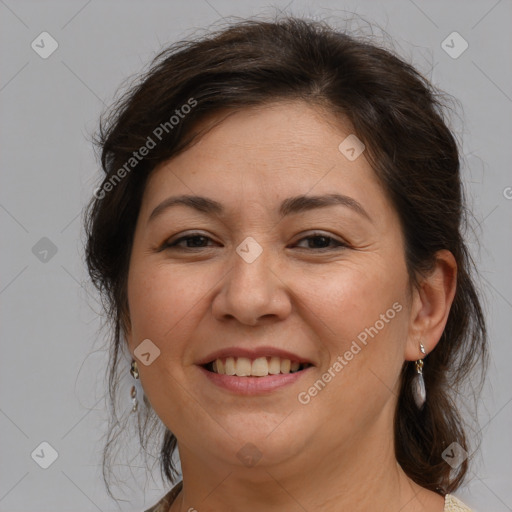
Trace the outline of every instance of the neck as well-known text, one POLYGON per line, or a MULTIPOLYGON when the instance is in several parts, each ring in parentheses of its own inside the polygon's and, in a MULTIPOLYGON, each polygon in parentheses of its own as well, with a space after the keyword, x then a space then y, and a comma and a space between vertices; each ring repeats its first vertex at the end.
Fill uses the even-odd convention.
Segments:
POLYGON ((180 455, 183 474, 183 488, 172 508, 172 512, 196 510, 202 512, 212 512, 222 510, 233 510, 277 512, 284 510, 337 512, 348 509, 352 512, 374 510, 399 510, 403 512, 442 511, 444 502, 442 497, 417 485, 408 478, 396 461, 393 443, 385 443, 393 438, 390 432, 382 436, 382 430, 376 426, 374 430, 357 436, 334 451, 331 446, 322 453, 322 447, 310 445, 295 457, 281 464, 269 466, 259 463, 253 468, 243 468, 201 458, 186 448, 180 447, 180 455))

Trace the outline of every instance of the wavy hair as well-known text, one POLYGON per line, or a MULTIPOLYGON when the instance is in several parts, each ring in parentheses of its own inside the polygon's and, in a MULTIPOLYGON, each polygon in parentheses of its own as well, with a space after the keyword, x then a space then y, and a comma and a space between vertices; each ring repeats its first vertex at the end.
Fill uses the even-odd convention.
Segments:
MULTIPOLYGON (((106 476, 119 422, 115 412, 119 373, 118 368, 128 318, 127 277, 133 236, 146 181, 154 166, 183 152, 199 135, 194 129, 203 118, 222 111, 233 111, 281 100, 301 100, 350 123, 354 133, 365 143, 367 158, 399 216, 405 240, 405 255, 411 286, 417 286, 421 276, 431 271, 438 250, 447 249, 454 255, 458 268, 456 292, 444 332, 436 348, 427 357, 424 375, 427 392, 426 404, 421 411, 416 408, 410 389, 415 372, 413 363, 404 362, 394 425, 395 455, 406 474, 421 486, 444 495, 460 486, 469 467, 466 459, 455 471, 442 459, 442 452, 455 440, 469 453, 467 434, 458 406, 459 392, 480 365, 483 383, 487 361, 487 336, 485 320, 474 280, 476 268, 464 240, 468 212, 461 180, 459 147, 447 123, 446 96, 397 54, 370 41, 331 27, 326 23, 288 16, 270 21, 245 19, 196 39, 176 42, 159 53, 147 68, 102 118, 96 143, 101 152, 101 163, 104 173, 101 194, 95 193, 85 211, 86 261, 90 277, 101 294, 111 330, 109 388, 113 414, 103 460, 104 477, 110 492, 106 476), (158 144, 104 194, 108 183, 153 133, 192 98, 198 103, 171 129, 163 130, 158 144)), ((173 459, 177 440, 166 427, 160 443, 160 470, 165 479, 175 484, 178 475, 173 459)), ((145 398, 146 408, 143 419, 139 418, 139 437, 143 447, 148 440, 149 417, 156 416, 145 398)))

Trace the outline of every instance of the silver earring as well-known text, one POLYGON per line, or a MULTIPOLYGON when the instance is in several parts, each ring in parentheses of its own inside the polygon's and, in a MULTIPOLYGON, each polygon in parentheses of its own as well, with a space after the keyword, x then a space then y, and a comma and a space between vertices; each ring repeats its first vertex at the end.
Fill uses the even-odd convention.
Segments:
POLYGON ((132 412, 136 412, 138 408, 138 403, 137 396, 136 387, 133 385, 131 389, 132 407, 132 412))
MULTIPOLYGON (((132 402, 132 412, 136 412, 138 410, 137 389, 135 385, 132 385, 130 394, 132 402)), ((131 364, 130 372, 133 378, 137 381, 139 378, 139 374, 138 370, 137 363, 134 359, 131 364)))
MULTIPOLYGON (((422 359, 419 359, 415 362, 416 374, 413 378, 412 387, 412 391, 415 403, 419 410, 422 410, 426 399, 426 390, 423 375, 422 373, 424 364, 422 359)), ((426 352, 424 346, 420 342, 420 349, 425 356, 426 352)))

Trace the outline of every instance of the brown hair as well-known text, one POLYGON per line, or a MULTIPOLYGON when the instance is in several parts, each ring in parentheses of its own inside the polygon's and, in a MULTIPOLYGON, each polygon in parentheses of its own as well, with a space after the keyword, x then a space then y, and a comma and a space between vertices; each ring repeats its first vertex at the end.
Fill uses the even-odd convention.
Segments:
MULTIPOLYGON (((442 338, 425 360, 426 405, 418 411, 411 394, 411 380, 415 372, 413 364, 405 361, 394 426, 396 457, 406 474, 421 486, 443 494, 459 487, 469 467, 466 459, 454 470, 442 459, 442 452, 454 441, 470 452, 461 415, 453 399, 479 363, 483 382, 487 360, 487 335, 485 321, 472 275, 475 267, 462 236, 468 219, 461 180, 458 144, 445 121, 445 96, 409 64, 381 46, 334 29, 324 22, 288 17, 271 21, 243 20, 198 39, 178 42, 158 54, 148 69, 101 120, 97 142, 105 175, 102 185, 88 206, 85 222, 87 236, 86 259, 91 279, 102 295, 113 334, 109 374, 109 390, 115 418, 116 378, 123 333, 129 319, 126 284, 134 230, 146 181, 154 166, 184 151, 198 136, 193 127, 208 115, 283 100, 301 100, 329 109, 332 114, 348 119, 356 136, 367 146, 366 154, 399 216, 405 239, 405 254, 411 286, 418 284, 421 275, 431 270, 437 250, 447 249, 453 253, 458 266, 456 293, 442 338), (159 139, 155 147, 128 170, 126 164, 149 139, 159 139), (180 118, 177 123, 169 121, 173 113, 180 118)), ((177 440, 166 428, 160 451, 160 470, 172 484, 177 474, 172 459, 177 440)), ((118 420, 114 418, 104 454, 104 477, 115 435, 111 433, 118 420)), ((143 446, 148 441, 139 424, 139 437, 143 446)), ((155 414, 148 406, 147 415, 155 414)))

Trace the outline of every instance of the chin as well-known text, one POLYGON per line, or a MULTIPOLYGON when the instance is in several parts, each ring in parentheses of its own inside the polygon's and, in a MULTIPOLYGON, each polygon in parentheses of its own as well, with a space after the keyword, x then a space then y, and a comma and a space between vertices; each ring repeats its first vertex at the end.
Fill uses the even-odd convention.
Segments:
MULTIPOLYGON (((283 464, 300 454, 306 444, 307 435, 303 432, 298 431, 297 425, 290 429, 293 424, 288 422, 283 415, 272 417, 269 422, 269 414, 259 413, 247 416, 241 421, 232 424, 231 428, 226 429, 231 436, 224 435, 220 438, 210 439, 207 444, 210 450, 212 446, 220 448, 216 457, 220 457, 226 464, 254 468, 269 468, 276 465, 283 464)), ((299 421, 295 417, 293 422, 299 421)))

